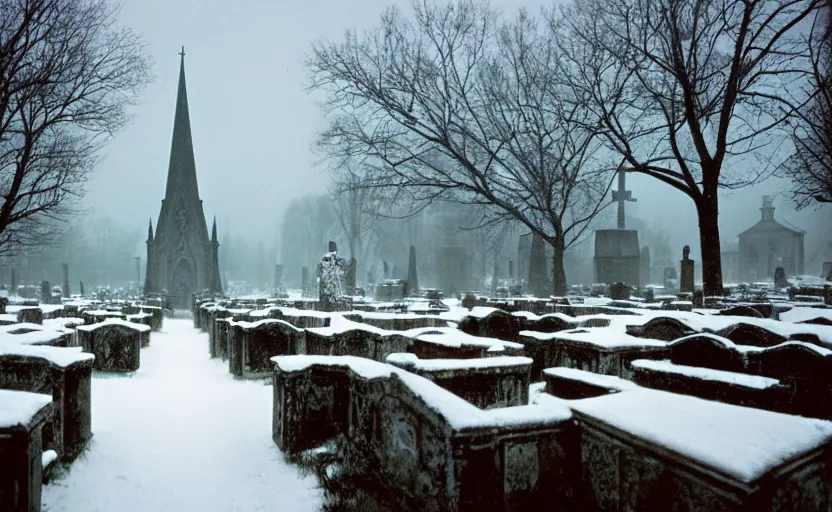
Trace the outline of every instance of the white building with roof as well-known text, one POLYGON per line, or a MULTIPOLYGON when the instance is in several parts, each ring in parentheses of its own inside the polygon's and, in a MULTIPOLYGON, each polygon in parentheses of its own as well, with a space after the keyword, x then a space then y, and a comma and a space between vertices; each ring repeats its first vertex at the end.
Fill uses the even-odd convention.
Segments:
POLYGON ((804 273, 805 256, 804 251, 804 240, 805 232, 791 225, 785 220, 779 221, 775 219, 773 201, 770 196, 764 196, 761 211, 761 219, 755 225, 738 235, 739 241, 739 266, 740 280, 750 282, 773 278, 777 267, 782 265, 787 276, 799 275, 804 273))

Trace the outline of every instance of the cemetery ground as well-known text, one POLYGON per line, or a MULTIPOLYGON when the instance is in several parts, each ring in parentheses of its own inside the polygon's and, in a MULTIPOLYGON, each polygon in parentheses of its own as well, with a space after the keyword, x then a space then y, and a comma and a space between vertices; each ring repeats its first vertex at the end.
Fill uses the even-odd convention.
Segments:
POLYGON ((131 374, 108 374, 94 371, 92 385, 92 438, 87 449, 68 469, 43 487, 43 510, 53 512, 200 510, 233 511, 282 510, 301 511, 320 510, 319 490, 314 477, 301 475, 297 467, 286 463, 271 437, 272 388, 261 381, 237 381, 228 373, 227 364, 209 358, 206 349, 207 335, 195 329, 191 320, 166 318, 162 332, 153 332, 150 346, 142 350, 141 369, 131 374))
POLYGON ((767 301, 711 299, 700 308, 676 295, 640 297, 492 298, 484 295, 440 300, 444 310, 425 296, 400 302, 356 301, 342 311, 321 311, 322 301, 300 297, 194 297, 190 320, 145 301, 78 301, 35 305, 16 298, 0 319, 0 454, 15 462, 0 466, 0 511, 218 510, 353 510, 496 511, 536 510, 545 501, 551 510, 828 511, 832 498, 832 313, 827 287, 771 296, 767 301))

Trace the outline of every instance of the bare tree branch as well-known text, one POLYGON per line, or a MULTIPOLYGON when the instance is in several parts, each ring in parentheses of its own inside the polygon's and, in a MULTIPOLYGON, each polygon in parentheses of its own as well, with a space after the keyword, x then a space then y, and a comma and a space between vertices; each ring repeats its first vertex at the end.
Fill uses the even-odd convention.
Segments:
POLYGON ((96 153, 129 119, 127 110, 140 90, 151 80, 149 59, 145 54, 143 41, 129 30, 115 26, 118 9, 105 0, 0 0, 0 198, 0 253, 9 253, 22 246, 47 242, 60 232, 63 220, 75 213, 88 175, 96 163, 96 153))

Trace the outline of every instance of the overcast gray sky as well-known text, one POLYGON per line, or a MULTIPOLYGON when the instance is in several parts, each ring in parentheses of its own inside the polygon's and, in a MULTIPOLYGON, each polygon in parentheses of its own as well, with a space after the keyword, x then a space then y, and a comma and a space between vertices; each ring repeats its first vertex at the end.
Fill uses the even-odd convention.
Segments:
MULTIPOLYGON (((322 169, 312 167, 316 159, 310 144, 324 121, 315 99, 304 91, 307 75, 302 62, 313 41, 321 37, 339 38, 348 27, 365 28, 376 24, 382 11, 392 3, 408 8, 409 0, 127 0, 121 15, 122 22, 144 36, 155 62, 156 82, 148 87, 134 111, 135 121, 108 146, 89 186, 88 202, 97 214, 111 216, 122 224, 135 223, 144 230, 149 217, 155 226, 166 181, 181 45, 185 46, 189 104, 200 192, 208 222, 217 215, 221 234, 228 229, 249 239, 274 240, 274 230, 285 206, 293 197, 325 190, 328 178, 322 169)), ((644 176, 628 180, 638 200, 634 212, 656 225, 678 233, 677 244, 689 243, 698 254, 695 213, 690 199, 644 176)), ((761 195, 782 193, 788 186, 773 180, 755 187, 722 196, 720 221, 724 240, 729 240, 758 220, 761 195)), ((785 196, 776 198, 777 213, 809 233, 806 245, 807 258, 820 246, 826 247, 832 234, 832 210, 793 212, 785 196)), ((524 5, 534 11, 551 2, 539 0, 493 0, 494 5, 509 13, 524 5)))

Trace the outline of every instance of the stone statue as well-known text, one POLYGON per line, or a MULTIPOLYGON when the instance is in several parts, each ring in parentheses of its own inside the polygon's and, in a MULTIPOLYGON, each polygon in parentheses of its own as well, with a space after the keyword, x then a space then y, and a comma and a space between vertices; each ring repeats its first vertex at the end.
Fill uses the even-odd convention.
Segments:
POLYGON ((778 266, 775 268, 774 279, 775 287, 779 289, 786 288, 790 285, 789 284, 786 275, 785 270, 782 266, 778 266))
POLYGON ((335 311, 336 303, 344 297, 343 283, 345 262, 342 258, 338 258, 335 252, 328 252, 323 257, 317 268, 317 275, 319 287, 319 299, 321 311, 331 312, 335 311))
POLYGON ((690 258, 689 259, 690 253, 690 247, 687 245, 686 244, 683 248, 683 259, 684 261, 688 261, 690 258))

